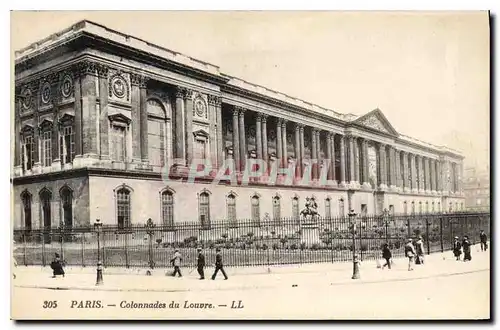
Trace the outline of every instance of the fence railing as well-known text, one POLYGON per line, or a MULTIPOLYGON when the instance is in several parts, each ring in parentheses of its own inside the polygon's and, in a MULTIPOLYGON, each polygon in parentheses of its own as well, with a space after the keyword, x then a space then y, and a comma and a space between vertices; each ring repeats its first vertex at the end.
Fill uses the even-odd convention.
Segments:
POLYGON ((175 247, 181 251, 184 266, 195 267, 198 247, 202 247, 208 264, 215 260, 215 249, 220 246, 225 264, 229 266, 245 266, 334 262, 352 260, 353 245, 362 260, 380 258, 380 250, 383 243, 388 243, 394 257, 404 256, 405 240, 409 237, 423 236, 426 253, 441 252, 451 249, 454 236, 468 235, 471 242, 478 242, 480 229, 490 234, 490 212, 477 213, 463 212, 464 213, 368 216, 321 218, 306 223, 296 218, 260 221, 251 220, 227 221, 218 221, 202 226, 197 222, 189 223, 178 223, 168 226, 149 224, 121 228, 105 225, 98 229, 90 226, 81 228, 15 229, 13 252, 18 265, 48 265, 57 251, 68 266, 93 266, 97 264, 99 236, 101 262, 106 267, 169 267, 175 247), (356 231, 352 232, 351 221, 356 223, 356 231))

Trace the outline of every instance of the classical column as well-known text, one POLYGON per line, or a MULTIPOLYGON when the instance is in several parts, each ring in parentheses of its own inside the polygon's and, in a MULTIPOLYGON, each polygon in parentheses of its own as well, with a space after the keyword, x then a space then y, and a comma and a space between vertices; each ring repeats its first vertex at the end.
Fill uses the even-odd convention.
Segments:
POLYGON ((345 137, 344 135, 340 135, 340 184, 343 186, 347 185, 346 184, 346 171, 345 164, 346 166, 345 147, 345 137))
POLYGON ((278 168, 281 168, 281 163, 283 158, 282 151, 283 151, 282 144, 282 131, 281 133, 282 127, 282 119, 278 117, 276 127, 276 154, 277 158, 278 168))
POLYGON ((396 172, 395 165, 395 151, 393 147, 392 146, 388 146, 389 156, 388 176, 390 180, 389 184, 390 184, 391 189, 394 190, 396 189, 395 172, 396 172))
POLYGON ((217 162, 217 155, 218 157, 217 151, 218 147, 217 134, 218 129, 217 120, 217 115, 215 103, 216 103, 216 96, 208 94, 207 96, 208 106, 209 130, 209 137, 210 155, 209 159, 212 166, 218 167, 217 162))
POLYGON ((14 157, 15 175, 22 175, 21 152, 22 152, 21 141, 20 134, 21 136, 21 125, 20 114, 22 107, 22 102, 20 96, 21 92, 21 88, 15 86, 15 115, 14 120, 15 118, 14 129, 15 134, 14 139, 15 139, 14 150, 14 157))
POLYGON ((369 182, 369 168, 368 147, 368 140, 363 138, 362 143, 362 148, 363 156, 362 160, 363 164, 363 186, 366 188, 370 189, 372 188, 369 182))
POLYGON ((51 165, 53 170, 61 170, 61 158, 60 151, 59 126, 59 112, 60 94, 58 89, 59 85, 59 74, 50 74, 49 79, 51 86, 51 94, 53 119, 52 128, 52 163, 51 165))
POLYGON ((317 152, 316 150, 317 162, 317 169, 316 174, 318 179, 320 178, 321 172, 321 159, 322 161, 321 152, 321 146, 320 135, 321 131, 318 129, 316 132, 316 146, 317 152))
MULTIPOLYGON (((97 88, 96 90, 97 75, 96 64, 90 61, 80 62, 81 76, 81 86, 82 112, 83 152, 84 158, 97 158, 97 143, 98 145, 97 136, 97 124, 96 101, 97 88)), ((85 164, 92 164, 91 160, 85 164)))
POLYGON ((352 137, 353 141, 353 156, 354 160, 353 165, 354 169, 354 180, 358 185, 361 180, 360 179, 360 170, 359 153, 358 142, 359 140, 355 137, 354 136, 352 137))
POLYGON ((33 160, 32 173, 36 174, 41 172, 40 133, 39 124, 40 126, 40 114, 39 110, 40 100, 40 90, 39 81, 33 82, 31 90, 32 90, 33 103, 34 115, 33 125, 34 129, 33 136, 33 160))
POLYGON ((177 87, 175 96, 176 100, 175 107, 175 156, 177 163, 176 165, 180 165, 185 166, 186 164, 185 135, 184 116, 185 111, 183 97, 184 95, 184 91, 182 87, 177 87))
POLYGON ((429 168, 430 184, 430 188, 433 193, 436 191, 436 187, 435 172, 435 160, 433 159, 429 159, 429 168))
POLYGON ((185 119, 186 117, 185 126, 186 152, 186 159, 188 166, 192 166, 191 165, 193 158, 193 146, 194 142, 193 129, 193 90, 185 89, 184 91, 185 113, 185 119))
POLYGON ((424 192, 425 190, 425 184, 424 169, 423 158, 422 156, 418 156, 418 160, 419 176, 419 192, 424 192))
POLYGON ((263 159, 267 166, 269 165, 268 162, 268 148, 267 129, 267 121, 268 115, 264 114, 262 116, 262 145, 263 159))
POLYGON ((287 143, 287 127, 286 129, 287 120, 282 120, 282 166, 283 168, 287 168, 288 166, 288 162, 287 143))
POLYGON ((395 158, 394 162, 394 166, 395 174, 394 172, 395 178, 395 184, 397 188, 398 188, 402 187, 401 176, 400 154, 400 151, 396 149, 394 149, 394 158, 395 158))
POLYGON ((110 160, 109 149, 109 140, 108 105, 108 75, 109 71, 107 65, 98 65, 99 87, 99 107, 100 111, 99 116, 99 133, 100 155, 101 160, 110 160))
POLYGON ((241 163, 240 167, 241 171, 244 171, 246 167, 247 153, 246 141, 245 124, 245 120, 244 120, 246 109, 242 108, 239 108, 239 133, 240 155, 240 163, 241 163))
POLYGON ((326 164, 328 167, 327 176, 327 180, 332 180, 332 161, 331 163, 332 157, 332 133, 327 132, 327 154, 326 158, 328 159, 328 164, 326 164))
POLYGON ((443 192, 442 191, 442 174, 441 161, 440 159, 436 159, 435 164, 436 186, 436 191, 439 193, 443 192))
POLYGON ((148 152, 148 121, 147 98, 147 82, 150 79, 142 75, 139 82, 140 96, 140 119, 141 117, 140 126, 140 141, 141 159, 143 163, 149 163, 148 152))
POLYGON ((305 151, 304 132, 304 125, 300 124, 299 125, 300 145, 300 169, 301 177, 303 176, 304 172, 304 165, 305 151))
POLYGON ((380 185, 379 185, 381 189, 387 188, 387 175, 386 170, 387 166, 387 160, 386 155, 385 144, 380 143, 379 146, 379 158, 380 162, 379 166, 380 172, 380 185))
POLYGON ((302 161, 301 154, 300 150, 301 150, 300 146, 301 142, 300 137, 300 124, 296 123, 294 127, 295 131, 295 145, 294 143, 295 155, 296 164, 295 171, 295 175, 298 179, 302 174, 301 169, 301 165, 302 161))
POLYGON ((81 81, 79 69, 75 66, 73 69, 74 81, 73 80, 74 90, 74 100, 75 98, 74 107, 75 115, 74 119, 75 135, 74 133, 75 143, 75 158, 73 162, 73 167, 77 167, 80 166, 80 161, 82 157, 82 118, 81 95, 81 81))
POLYGON ((217 122, 216 123, 216 128, 217 150, 217 167, 221 166, 224 160, 223 159, 223 152, 224 148, 223 141, 223 124, 221 102, 221 98, 215 95, 214 100, 214 104, 216 115, 217 122))
POLYGON ((239 124, 238 126, 239 109, 235 106, 233 109, 233 123, 232 121, 233 129, 232 135, 233 141, 233 157, 236 171, 239 172, 241 168, 240 166, 241 162, 240 155, 239 134, 239 124))
POLYGON ((333 180, 335 184, 337 184, 336 171, 335 164, 336 166, 335 159, 335 133, 331 133, 331 153, 330 151, 331 157, 331 165, 330 163, 331 169, 331 180, 333 180))
POLYGON ((404 151, 401 151, 401 156, 403 160, 402 182, 404 191, 407 192, 411 190, 410 177, 408 162, 408 153, 404 151))
POLYGON ((411 153, 410 152, 411 171, 411 188, 413 192, 417 192, 418 191, 417 182, 417 173, 416 162, 416 158, 415 154, 411 153))
POLYGON ((355 184, 355 175, 354 164, 355 160, 354 151, 354 140, 355 140, 354 136, 350 135, 348 137, 349 148, 348 146, 349 162, 349 167, 348 165, 349 174, 349 181, 351 185, 355 184))
POLYGON ((262 150, 262 114, 260 113, 256 113, 256 149, 257 157, 258 161, 263 159, 262 150))
POLYGON ((430 164, 430 159, 427 157, 426 156, 424 165, 425 167, 425 174, 426 190, 429 194, 431 191, 431 187, 430 164))
MULTIPOLYGON (((316 161, 318 160, 317 149, 317 143, 316 135, 317 129, 313 128, 312 129, 312 135, 311 133, 312 141, 311 140, 312 144, 311 150, 312 152, 311 156, 311 160, 315 160, 316 161)), ((316 163, 317 164, 312 163, 312 179, 314 180, 318 178, 318 164, 316 163)))
POLYGON ((141 159, 141 126, 141 94, 139 85, 141 80, 140 75, 135 74, 131 74, 131 103, 132 107, 131 109, 132 125, 131 129, 132 133, 132 160, 135 162, 139 162, 141 159))

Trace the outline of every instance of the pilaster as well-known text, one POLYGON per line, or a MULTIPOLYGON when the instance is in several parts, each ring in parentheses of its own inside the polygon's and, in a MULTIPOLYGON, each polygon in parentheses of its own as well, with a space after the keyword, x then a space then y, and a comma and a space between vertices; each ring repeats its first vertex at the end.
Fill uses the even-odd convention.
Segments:
POLYGON ((182 167, 186 166, 186 152, 185 148, 186 144, 184 120, 185 114, 184 101, 183 99, 184 91, 182 87, 177 87, 175 94, 175 156, 176 166, 182 167))
POLYGON ((341 134, 340 139, 340 185, 341 187, 345 187, 347 186, 346 177, 346 159, 345 154, 346 156, 345 143, 346 145, 345 136, 341 134))
POLYGON ((101 161, 110 161, 109 148, 109 133, 108 110, 108 78, 109 70, 106 65, 100 64, 97 68, 99 80, 99 133, 100 157, 101 161))
POLYGON ((97 88, 96 84, 97 80, 97 67, 95 62, 85 60, 79 63, 81 84, 82 114, 82 131, 83 135, 82 139, 83 155, 83 159, 84 165, 91 165, 97 162, 98 158, 97 145, 98 145, 97 122, 97 115, 96 100, 97 88))

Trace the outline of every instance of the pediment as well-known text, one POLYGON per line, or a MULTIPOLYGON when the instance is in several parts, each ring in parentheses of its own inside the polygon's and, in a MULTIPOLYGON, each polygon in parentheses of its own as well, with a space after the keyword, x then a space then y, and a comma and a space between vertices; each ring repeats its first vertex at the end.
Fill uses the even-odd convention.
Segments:
POLYGON ((381 110, 377 108, 377 109, 373 110, 366 114, 353 121, 354 123, 376 130, 388 134, 398 136, 399 134, 390 123, 384 115, 381 110))
POLYGON ((131 122, 130 118, 121 113, 116 113, 114 114, 110 114, 108 117, 111 122, 120 122, 128 124, 131 122))

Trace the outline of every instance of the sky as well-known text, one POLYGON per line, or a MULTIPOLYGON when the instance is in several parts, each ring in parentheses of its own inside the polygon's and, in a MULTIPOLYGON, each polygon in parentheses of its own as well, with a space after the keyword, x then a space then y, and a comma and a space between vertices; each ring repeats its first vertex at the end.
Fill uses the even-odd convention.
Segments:
POLYGON ((11 12, 11 40, 12 52, 69 26, 82 19, 87 19, 195 58, 217 65, 222 72, 342 113, 364 114, 376 108, 380 109, 399 133, 438 145, 444 145, 459 150, 465 155, 465 167, 475 166, 483 168, 489 165, 490 116, 489 93, 489 23, 487 12, 374 12, 292 11, 214 12, 208 11, 172 12, 102 12, 11 12))

